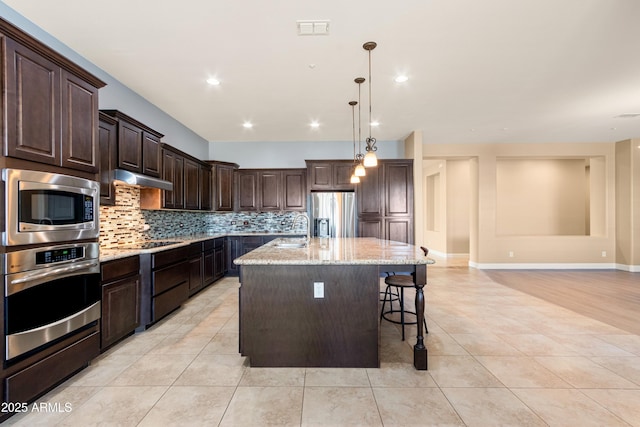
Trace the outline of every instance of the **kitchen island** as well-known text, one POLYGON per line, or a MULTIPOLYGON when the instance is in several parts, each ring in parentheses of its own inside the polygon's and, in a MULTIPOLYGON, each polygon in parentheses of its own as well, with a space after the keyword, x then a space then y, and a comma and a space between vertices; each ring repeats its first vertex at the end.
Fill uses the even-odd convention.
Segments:
POLYGON ((240 353, 248 358, 252 367, 379 367, 380 315, 380 277, 387 271, 414 272, 416 287, 417 339, 413 349, 415 369, 427 370, 427 352, 423 338, 424 295, 422 290, 426 282, 426 266, 428 261, 419 247, 403 243, 372 238, 314 238, 307 242, 303 239, 277 239, 236 259, 235 263, 240 265, 240 353))

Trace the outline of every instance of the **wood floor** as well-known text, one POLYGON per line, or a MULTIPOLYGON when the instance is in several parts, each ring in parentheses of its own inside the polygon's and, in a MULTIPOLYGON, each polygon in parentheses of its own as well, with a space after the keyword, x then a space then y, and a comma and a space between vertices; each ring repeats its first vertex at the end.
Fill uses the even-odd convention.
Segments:
POLYGON ((525 270, 521 271, 501 270, 485 270, 488 276, 496 282, 509 287, 529 294, 629 332, 640 335, 640 274, 613 270, 579 270, 525 270))

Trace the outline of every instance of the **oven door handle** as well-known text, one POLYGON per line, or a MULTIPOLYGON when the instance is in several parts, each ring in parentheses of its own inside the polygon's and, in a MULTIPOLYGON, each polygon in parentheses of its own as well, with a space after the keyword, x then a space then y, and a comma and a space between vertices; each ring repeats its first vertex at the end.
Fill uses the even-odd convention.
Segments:
POLYGON ((99 263, 94 261, 88 261, 90 262, 79 263, 63 267, 55 268, 54 269, 25 274, 20 277, 8 281, 5 291, 7 296, 11 295, 26 289, 36 286, 44 281, 49 281, 54 280, 57 278, 82 274, 99 273, 99 263))

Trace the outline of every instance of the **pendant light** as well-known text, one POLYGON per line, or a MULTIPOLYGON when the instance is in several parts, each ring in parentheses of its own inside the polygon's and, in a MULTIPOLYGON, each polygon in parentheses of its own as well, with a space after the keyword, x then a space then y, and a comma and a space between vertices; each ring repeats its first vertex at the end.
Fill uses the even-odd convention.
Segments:
POLYGON ((377 43, 370 41, 372 42, 366 42, 363 47, 368 53, 368 64, 369 66, 368 70, 369 74, 368 80, 369 90, 369 136, 366 140, 366 145, 365 149, 367 153, 364 157, 363 163, 365 167, 373 167, 377 166, 377 157, 375 153, 377 150, 376 143, 376 139, 371 136, 372 111, 371 88, 371 51, 377 47, 377 43))
MULTIPOLYGON (((349 104, 351 106, 352 110, 352 118, 353 140, 354 162, 355 164, 357 161, 356 154, 355 131, 355 105, 359 103, 355 101, 350 101, 349 104)), ((357 176, 354 168, 354 172, 351 176, 350 179, 350 183, 355 184, 360 183, 360 179, 358 175, 357 176)))
POLYGON ((359 177, 366 176, 366 172, 365 168, 363 164, 363 160, 365 156, 361 153, 361 101, 360 103, 361 95, 361 84, 366 80, 362 77, 359 77, 354 80, 358 85, 358 103, 357 101, 358 109, 358 153, 353 157, 357 163, 354 174, 359 177))

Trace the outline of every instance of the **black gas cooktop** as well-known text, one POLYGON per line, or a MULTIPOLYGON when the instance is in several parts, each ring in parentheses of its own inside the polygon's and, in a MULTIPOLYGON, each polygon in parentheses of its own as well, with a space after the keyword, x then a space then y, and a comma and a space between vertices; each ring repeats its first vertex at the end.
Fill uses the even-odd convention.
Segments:
POLYGON ((147 241, 143 242, 140 242, 119 246, 116 248, 121 249, 128 249, 132 250, 149 249, 161 247, 175 244, 182 243, 179 241, 147 241))

